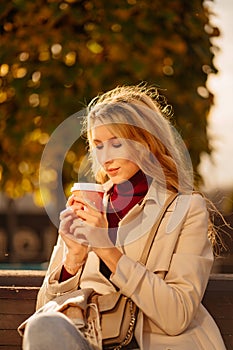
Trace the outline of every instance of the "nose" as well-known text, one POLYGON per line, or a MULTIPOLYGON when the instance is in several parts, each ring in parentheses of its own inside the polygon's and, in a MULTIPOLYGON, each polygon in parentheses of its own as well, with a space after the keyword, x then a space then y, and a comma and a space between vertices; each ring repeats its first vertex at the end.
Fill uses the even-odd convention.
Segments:
POLYGON ((97 151, 97 157, 98 161, 102 166, 106 164, 111 163, 113 161, 112 156, 114 156, 110 153, 112 153, 109 147, 107 146, 109 145, 104 145, 103 149, 102 149, 99 151, 97 151))

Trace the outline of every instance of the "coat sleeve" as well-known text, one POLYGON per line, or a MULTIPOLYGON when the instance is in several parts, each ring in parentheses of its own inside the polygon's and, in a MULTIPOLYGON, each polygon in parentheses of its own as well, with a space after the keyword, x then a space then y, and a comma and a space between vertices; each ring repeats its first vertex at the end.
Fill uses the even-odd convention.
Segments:
POLYGON ((81 268, 74 277, 72 277, 66 281, 59 283, 59 280, 65 254, 65 246, 64 242, 59 235, 57 243, 54 248, 51 257, 47 272, 42 285, 40 289, 38 294, 37 299, 36 309, 38 309, 51 300, 60 295, 77 290, 82 270, 81 268))
MULTIPOLYGON (((208 280, 213 261, 213 257, 212 248, 208 238, 208 221, 209 219, 205 201, 201 195, 197 194, 193 194, 191 200, 189 209, 180 227, 177 241, 172 254, 169 268, 163 279, 138 262, 134 261, 125 255, 122 256, 118 263, 117 269, 115 274, 111 276, 111 280, 119 287, 122 293, 132 298, 142 312, 158 327, 164 332, 169 335, 177 335, 183 332, 187 328, 194 317, 202 299, 208 280)), ((163 254, 162 250, 159 254, 163 254)))

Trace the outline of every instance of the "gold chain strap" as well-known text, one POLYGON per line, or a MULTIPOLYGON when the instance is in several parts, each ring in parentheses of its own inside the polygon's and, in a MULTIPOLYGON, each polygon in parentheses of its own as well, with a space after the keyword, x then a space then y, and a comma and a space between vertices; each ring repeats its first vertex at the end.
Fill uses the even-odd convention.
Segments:
POLYGON ((132 338, 135 325, 136 319, 136 306, 132 300, 130 299, 128 300, 130 307, 131 318, 129 326, 125 339, 119 345, 115 346, 110 346, 106 349, 118 350, 122 349, 122 347, 128 344, 131 339, 132 338))

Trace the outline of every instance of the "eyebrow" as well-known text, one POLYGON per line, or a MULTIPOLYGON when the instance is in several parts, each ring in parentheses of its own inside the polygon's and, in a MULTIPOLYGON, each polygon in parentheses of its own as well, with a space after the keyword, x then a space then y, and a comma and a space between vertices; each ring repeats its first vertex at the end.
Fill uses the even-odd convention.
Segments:
MULTIPOLYGON (((99 143, 106 142, 104 141, 102 141, 97 139, 93 139, 93 142, 99 143)), ((117 138, 118 137, 114 136, 112 137, 107 140, 106 141, 117 139, 117 138)))

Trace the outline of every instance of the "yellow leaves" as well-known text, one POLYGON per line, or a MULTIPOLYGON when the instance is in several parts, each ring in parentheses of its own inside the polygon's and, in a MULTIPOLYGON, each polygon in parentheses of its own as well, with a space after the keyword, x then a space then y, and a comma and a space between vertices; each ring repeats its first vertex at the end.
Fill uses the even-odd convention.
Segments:
POLYGON ((17 67, 17 64, 15 67, 13 64, 12 69, 12 73, 14 78, 23 78, 27 73, 27 69, 24 67, 17 67))
POLYGON ((21 174, 27 174, 31 173, 31 171, 30 167, 28 163, 24 161, 23 161, 19 164, 18 168, 21 174))
POLYGON ((45 206, 51 203, 52 199, 55 200, 57 199, 53 198, 53 193, 56 188, 57 184, 57 173, 54 169, 44 168, 40 168, 39 186, 40 187, 35 189, 33 193, 33 197, 34 203, 38 206, 45 206))
POLYGON ((69 150, 67 153, 66 158, 67 162, 72 163, 76 160, 76 155, 73 151, 69 150))
POLYGON ((39 71, 35 71, 32 75, 32 81, 35 83, 39 82, 39 81, 41 78, 41 72, 39 71))
POLYGON ((30 95, 29 98, 29 104, 33 107, 38 107, 40 103, 39 94, 34 93, 30 95))
POLYGON ((19 60, 22 62, 24 62, 28 60, 29 58, 29 53, 27 52, 21 52, 19 55, 19 60))
POLYGON ((0 67, 0 76, 3 77, 7 75, 9 71, 9 67, 10 68, 8 64, 2 64, 0 67))
POLYGON ((12 198, 16 198, 14 199, 21 197, 24 193, 24 191, 22 187, 22 183, 20 182, 15 183, 15 182, 11 180, 7 180, 5 184, 5 193, 6 193, 8 197, 12 198))
POLYGON ((73 66, 76 62, 76 52, 72 51, 70 52, 68 52, 65 56, 64 61, 67 66, 73 66))
POLYGON ((49 134, 42 132, 40 128, 38 128, 34 130, 33 131, 26 135, 25 140, 25 144, 29 144, 31 142, 37 142, 42 145, 45 145, 49 140, 49 134))
POLYGON ((51 201, 51 194, 49 190, 47 189, 36 189, 33 194, 33 200, 37 207, 42 207, 50 203, 51 201))
POLYGON ((65 184, 64 189, 65 196, 68 198, 69 197, 71 193, 71 189, 73 185, 73 183, 68 183, 70 184, 65 184))
POLYGON ((64 11, 68 9, 69 7, 69 5, 68 4, 63 2, 63 4, 62 2, 59 6, 60 10, 64 11))
POLYGON ((78 174, 80 169, 80 160, 78 160, 74 162, 73 165, 73 171, 78 174))
POLYGON ((38 60, 42 62, 47 61, 50 59, 50 54, 49 50, 45 49, 42 49, 39 53, 38 60))
POLYGON ((15 187, 16 187, 13 181, 11 180, 7 180, 5 184, 5 189, 4 189, 6 194, 11 198, 14 198, 18 196, 14 194, 16 194, 15 191, 15 187))
POLYGON ((86 45, 89 50, 90 51, 95 54, 100 54, 103 50, 103 46, 102 46, 97 42, 93 40, 89 40, 86 45))
POLYGON ((47 183, 47 184, 55 182, 57 179, 57 174, 55 170, 53 169, 48 169, 44 168, 46 169, 41 169, 40 176, 40 180, 43 184, 47 183))
POLYGON ((9 22, 7 22, 3 25, 3 29, 7 32, 8 32, 12 31, 13 27, 13 23, 9 22))
MULTIPOLYGON (((49 103, 49 97, 45 95, 44 96, 40 96, 39 94, 34 93, 30 95, 28 99, 30 105, 35 108, 40 106, 41 107, 47 107, 49 103)), ((35 84, 33 84, 32 80, 28 82, 28 86, 31 87, 35 86, 35 84)))
POLYGON ((49 60, 51 56, 51 52, 49 46, 46 44, 42 44, 38 47, 37 51, 38 49, 38 59, 40 62, 44 62, 49 60))
POLYGON ((0 103, 4 103, 7 99, 7 92, 5 91, 0 91, 0 103))
POLYGON ((60 55, 62 51, 62 46, 58 43, 56 43, 51 46, 51 50, 53 57, 54 58, 58 58, 60 55))
MULTIPOLYGON (((39 94, 34 93, 30 95, 28 99, 30 105, 35 108, 40 106, 41 107, 43 108, 48 106, 49 102, 49 97, 45 95, 44 96, 40 96, 39 94)), ((28 86, 32 87, 33 85, 29 82, 33 82, 31 81, 29 81, 28 84, 28 86)))
MULTIPOLYGON (((6 2, 6 9, 2 15, 2 26, 0 72, 0 98, 1 116, 5 123, 0 121, 1 142, 5 155, 4 162, 11 164, 7 176, 15 182, 16 194, 30 189, 29 181, 33 187, 38 186, 36 169, 38 168, 43 147, 49 141, 49 133, 69 115, 78 110, 83 101, 88 101, 100 91, 112 89, 115 85, 143 81, 160 86, 166 91, 168 100, 177 110, 178 126, 185 125, 197 115, 205 116, 210 97, 206 98, 205 82, 207 75, 214 70, 208 44, 208 36, 218 33, 208 25, 199 1, 195 0, 187 7, 184 0, 170 1, 165 7, 160 0, 149 1, 125 0, 118 3, 88 0, 83 1, 69 0, 50 0, 46 1, 38 0, 25 2, 23 6, 17 6, 15 2, 6 2), (187 116, 186 109, 187 105, 192 105, 193 109, 187 116), (34 162, 34 169, 31 173, 30 162, 34 162), (196 108, 195 100, 199 103, 196 108)), ((64 168, 64 183, 75 177, 80 170, 80 160, 84 151, 79 149, 78 152, 68 151, 64 168)), ((39 192, 34 197, 37 203, 41 202, 39 192)), ((189 138, 189 130, 184 126, 185 137, 189 138)), ((54 174, 46 174, 48 181, 53 178, 54 174)), ((9 193, 14 189, 8 184, 9 193)), ((195 149, 193 153, 198 155, 199 149, 195 149)), ((51 196, 45 193, 45 197, 51 196)))
POLYGON ((21 183, 21 187, 22 189, 25 193, 30 192, 31 192, 33 188, 32 189, 32 185, 30 181, 28 180, 30 179, 24 178, 23 178, 21 183))
POLYGON ((27 69, 24 67, 19 66, 18 64, 13 64, 11 67, 9 64, 3 63, 0 67, 0 78, 1 76, 0 83, 0 104, 2 104, 15 95, 15 90, 14 88, 10 86, 6 87, 5 86, 4 80, 7 79, 11 72, 13 78, 23 78, 27 73, 27 69))
POLYGON ((42 122, 42 117, 40 116, 36 116, 33 120, 33 121, 36 126, 40 126, 42 122))
POLYGON ((164 65, 162 69, 164 74, 168 76, 170 76, 174 74, 174 70, 172 66, 164 65))
POLYGON ((7 76, 9 73, 11 71, 13 78, 22 78, 27 74, 27 70, 26 68, 21 66, 18 64, 17 63, 12 65, 11 68, 7 63, 6 65, 5 63, 0 66, 0 76, 3 77, 7 76))
POLYGON ((92 31, 96 30, 96 25, 94 23, 90 22, 89 22, 85 24, 84 25, 84 29, 88 32, 94 32, 92 31))
POLYGON ((39 143, 42 145, 48 144, 47 143, 49 140, 49 135, 47 133, 43 132, 43 134, 42 132, 39 139, 39 143))
POLYGON ((172 66, 173 66, 173 61, 170 57, 166 57, 163 61, 164 64, 162 69, 164 74, 168 76, 170 76, 174 74, 174 70, 172 66))
POLYGON ((116 33, 117 33, 121 32, 122 28, 122 26, 120 24, 116 23, 111 26, 111 30, 116 33))
POLYGON ((35 165, 29 161, 23 161, 19 163, 18 169, 22 176, 21 182, 18 182, 19 185, 21 189, 24 193, 31 192, 33 191, 34 187, 38 182, 38 172, 36 169, 35 165))
POLYGON ((39 60, 42 61, 46 61, 50 59, 52 53, 52 58, 56 60, 63 60, 63 61, 67 66, 71 66, 75 65, 77 57, 76 51, 72 50, 65 53, 64 54, 64 49, 62 45, 59 43, 54 43, 50 47, 43 46, 40 48, 39 55, 39 60), (51 55, 50 53, 51 51, 51 55))

